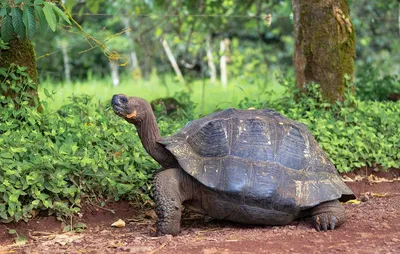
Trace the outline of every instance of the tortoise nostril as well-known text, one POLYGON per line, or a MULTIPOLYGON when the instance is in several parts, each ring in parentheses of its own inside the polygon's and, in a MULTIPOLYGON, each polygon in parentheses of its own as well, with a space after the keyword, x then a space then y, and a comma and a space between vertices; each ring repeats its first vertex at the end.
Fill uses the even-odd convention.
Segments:
POLYGON ((112 97, 111 104, 114 105, 118 105, 119 103, 119 95, 115 95, 112 97))
POLYGON ((126 104, 128 102, 128 98, 124 95, 119 95, 117 94, 113 96, 111 102, 112 105, 117 105, 117 106, 122 104, 126 104))

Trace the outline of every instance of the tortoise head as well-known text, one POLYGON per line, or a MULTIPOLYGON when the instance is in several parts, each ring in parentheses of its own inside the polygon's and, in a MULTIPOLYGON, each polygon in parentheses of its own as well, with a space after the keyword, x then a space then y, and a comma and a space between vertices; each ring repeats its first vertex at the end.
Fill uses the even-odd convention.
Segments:
POLYGON ((111 104, 115 113, 129 122, 135 124, 140 123, 144 118, 148 114, 153 112, 150 105, 145 99, 137 97, 130 97, 123 94, 117 94, 112 97, 111 104))

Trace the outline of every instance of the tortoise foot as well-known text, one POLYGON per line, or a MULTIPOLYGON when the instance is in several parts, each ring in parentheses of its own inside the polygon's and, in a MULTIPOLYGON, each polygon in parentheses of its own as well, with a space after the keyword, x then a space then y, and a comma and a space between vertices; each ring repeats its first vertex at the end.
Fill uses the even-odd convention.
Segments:
POLYGON ((337 199, 333 201, 325 202, 311 209, 311 213, 312 223, 313 226, 318 232, 321 231, 333 230, 342 224, 346 220, 346 216, 344 207, 340 203, 337 199))
POLYGON ((316 215, 312 217, 312 223, 315 229, 319 232, 321 231, 321 230, 326 232, 328 229, 333 230, 334 230, 336 225, 338 221, 336 217, 336 216, 328 214, 319 214, 321 215, 316 215))

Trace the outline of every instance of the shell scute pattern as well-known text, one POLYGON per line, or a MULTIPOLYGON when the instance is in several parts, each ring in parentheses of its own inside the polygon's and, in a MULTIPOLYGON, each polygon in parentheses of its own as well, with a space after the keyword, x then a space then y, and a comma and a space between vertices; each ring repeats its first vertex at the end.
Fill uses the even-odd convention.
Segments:
POLYGON ((351 191, 342 182, 333 165, 319 146, 305 125, 286 118, 274 110, 244 110, 228 109, 191 122, 174 135, 163 140, 162 143, 176 156, 182 169, 191 175, 203 184, 215 190, 239 195, 248 200, 261 198, 287 208, 298 206, 311 206, 327 200, 337 199, 351 191))

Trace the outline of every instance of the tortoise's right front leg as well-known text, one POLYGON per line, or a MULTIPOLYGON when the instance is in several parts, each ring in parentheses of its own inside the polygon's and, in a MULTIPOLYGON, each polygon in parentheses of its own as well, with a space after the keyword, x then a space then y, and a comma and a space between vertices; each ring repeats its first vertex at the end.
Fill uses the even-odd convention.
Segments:
POLYGON ((182 204, 187 198, 187 193, 185 193, 182 187, 184 183, 183 181, 185 177, 183 171, 177 168, 171 168, 162 171, 156 174, 154 182, 154 193, 155 211, 158 217, 157 225, 157 236, 168 234, 174 235, 178 235, 180 231, 180 225, 182 209, 182 204))

